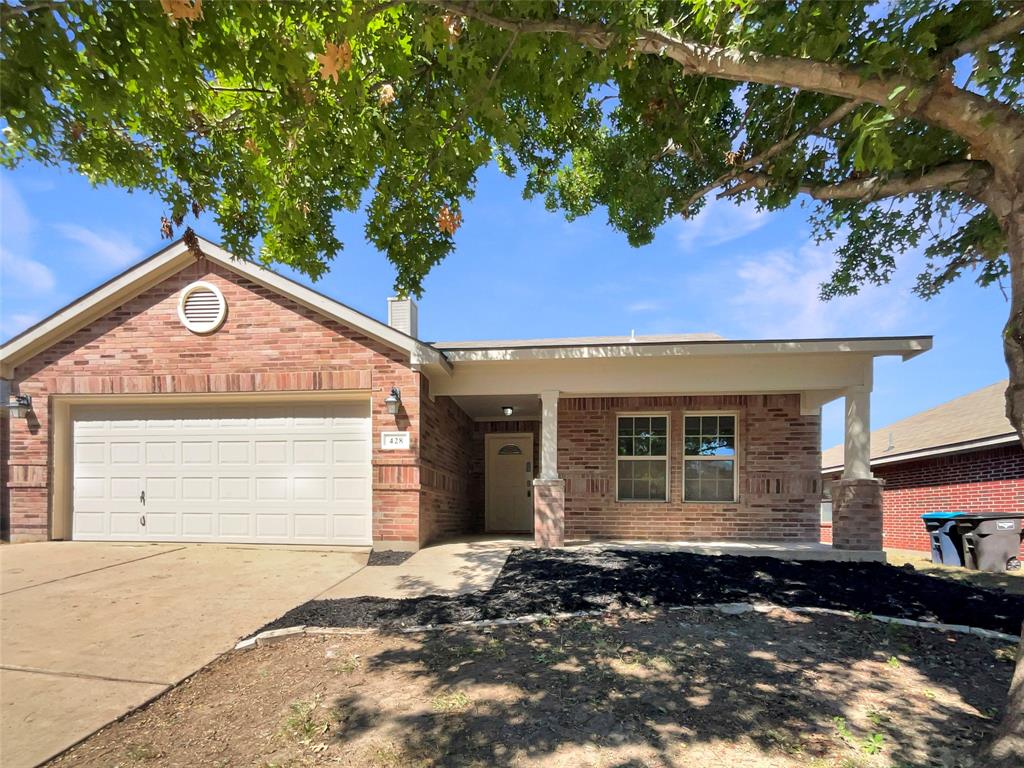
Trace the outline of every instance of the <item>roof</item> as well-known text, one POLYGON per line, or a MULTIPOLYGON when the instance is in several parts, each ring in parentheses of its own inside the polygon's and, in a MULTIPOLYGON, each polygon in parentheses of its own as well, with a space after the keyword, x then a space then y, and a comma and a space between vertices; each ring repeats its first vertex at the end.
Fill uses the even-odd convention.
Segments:
MULTIPOLYGON (((0 345, 0 371, 4 377, 10 376, 14 367, 130 299, 179 271, 196 258, 183 241, 179 239, 57 311, 45 319, 0 345)), ((203 256, 209 260, 383 343, 392 348, 408 354, 412 364, 437 366, 450 372, 450 366, 441 352, 410 336, 254 262, 238 258, 206 239, 198 237, 203 256)))
POLYGON ((619 345, 633 343, 637 344, 680 343, 699 341, 721 341, 725 338, 716 333, 690 333, 688 334, 667 334, 616 336, 601 336, 527 339, 465 341, 432 342, 431 346, 441 350, 493 349, 587 346, 619 345))
MULTIPOLYGON (((870 458, 872 465, 891 463, 932 455, 973 449, 1017 441, 1018 437, 1005 414, 1005 392, 1008 380, 1003 380, 873 431, 870 437, 870 458)), ((841 443, 828 449, 822 455, 823 472, 842 468, 844 461, 844 447, 841 443)))

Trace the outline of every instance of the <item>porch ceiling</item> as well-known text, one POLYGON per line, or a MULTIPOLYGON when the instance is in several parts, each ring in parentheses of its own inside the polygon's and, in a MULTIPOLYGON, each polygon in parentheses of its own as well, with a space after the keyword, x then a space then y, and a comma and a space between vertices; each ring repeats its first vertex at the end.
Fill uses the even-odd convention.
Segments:
POLYGON ((473 419, 478 421, 527 420, 539 421, 541 417, 541 408, 539 395, 521 395, 478 395, 460 396, 453 398, 462 410, 473 419), (512 406, 514 410, 512 417, 505 417, 502 412, 503 406, 512 406))

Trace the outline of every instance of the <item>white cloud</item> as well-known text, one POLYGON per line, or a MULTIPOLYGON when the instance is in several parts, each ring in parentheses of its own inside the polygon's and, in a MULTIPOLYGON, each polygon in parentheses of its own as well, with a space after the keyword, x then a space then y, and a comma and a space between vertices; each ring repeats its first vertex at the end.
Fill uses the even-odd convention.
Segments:
POLYGON ((677 242, 684 251, 718 245, 740 238, 753 232, 766 224, 769 216, 768 212, 756 210, 755 204, 749 200, 738 205, 726 199, 712 199, 693 219, 681 220, 677 237, 677 242))
POLYGON ((102 266, 125 266, 138 260, 143 252, 129 237, 108 231, 98 232, 83 226, 65 223, 57 225, 57 230, 66 238, 83 246, 86 250, 82 255, 88 260, 102 262, 102 266))
POLYGON ((820 285, 829 278, 834 267, 835 254, 828 246, 820 247, 809 242, 793 250, 783 249, 768 252, 742 262, 735 274, 736 289, 730 302, 735 309, 737 322, 754 336, 776 338, 822 337, 890 332, 906 319, 908 307, 912 305, 908 281, 917 273, 905 263, 897 273, 897 280, 886 286, 864 286, 856 296, 836 298, 824 303, 819 297, 820 285))
POLYGON ((632 313, 656 312, 662 308, 662 303, 655 301, 645 301, 641 300, 632 303, 626 306, 626 311, 632 313))
POLYGON ((16 255, 4 248, 0 248, 0 280, 8 287, 12 285, 32 294, 49 294, 56 288, 56 277, 50 268, 38 261, 16 255))
POLYGON ((17 190, 10 182, 0 176, 0 244, 10 248, 19 247, 27 242, 35 224, 34 220, 17 190))

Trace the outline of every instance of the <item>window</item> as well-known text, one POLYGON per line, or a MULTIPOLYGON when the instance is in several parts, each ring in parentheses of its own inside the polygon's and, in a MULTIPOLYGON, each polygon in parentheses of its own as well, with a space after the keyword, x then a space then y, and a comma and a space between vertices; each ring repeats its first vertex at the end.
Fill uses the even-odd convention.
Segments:
POLYGON ((505 444, 499 448, 498 455, 522 455, 522 450, 518 445, 512 444, 505 444))
POLYGON ((618 416, 617 443, 617 499, 624 501, 667 501, 668 451, 668 416, 618 416))
POLYGON ((684 501, 731 502, 736 500, 736 415, 696 415, 687 415, 684 420, 684 501))

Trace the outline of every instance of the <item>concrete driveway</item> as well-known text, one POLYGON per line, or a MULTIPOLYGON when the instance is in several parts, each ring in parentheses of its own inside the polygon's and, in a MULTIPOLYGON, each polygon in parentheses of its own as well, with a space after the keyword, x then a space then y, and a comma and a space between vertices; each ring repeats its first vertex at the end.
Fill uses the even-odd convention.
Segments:
POLYGON ((136 544, 49 542, 0 546, 0 765, 10 768, 36 765, 183 679, 232 647, 235 642, 298 604, 322 594, 364 567, 368 553, 352 551, 221 545, 136 544))

